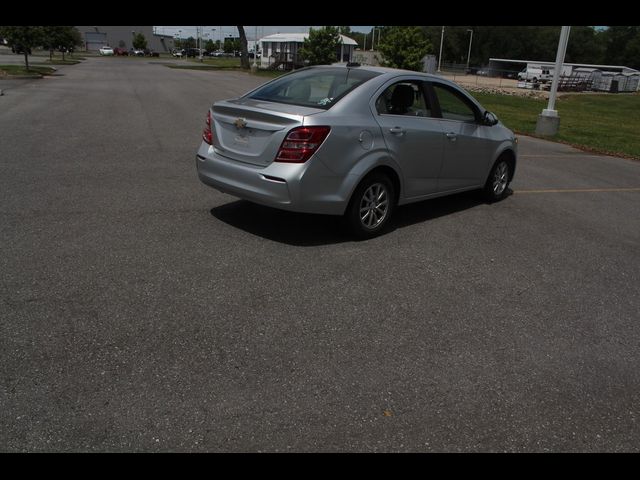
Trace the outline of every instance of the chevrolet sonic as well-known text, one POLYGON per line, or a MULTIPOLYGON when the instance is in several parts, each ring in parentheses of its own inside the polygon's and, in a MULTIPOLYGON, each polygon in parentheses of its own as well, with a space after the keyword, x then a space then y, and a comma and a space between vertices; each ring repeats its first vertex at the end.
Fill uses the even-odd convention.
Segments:
POLYGON ((505 197, 516 168, 517 138, 459 85, 437 76, 416 72, 348 64, 304 68, 275 79, 237 98, 214 103, 207 113, 203 139, 195 158, 200 181, 221 191, 259 204, 299 212, 342 215, 351 231, 360 238, 371 238, 385 230, 395 206, 474 189, 482 189, 487 200, 492 203, 505 197))

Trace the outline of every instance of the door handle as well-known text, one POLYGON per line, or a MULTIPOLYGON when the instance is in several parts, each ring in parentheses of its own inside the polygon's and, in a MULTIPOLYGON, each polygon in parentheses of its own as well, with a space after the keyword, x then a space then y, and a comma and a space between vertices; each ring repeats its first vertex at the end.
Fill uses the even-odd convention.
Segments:
POLYGON ((392 134, 402 136, 405 132, 403 128, 399 127, 392 127, 394 128, 390 128, 389 131, 392 134))
POLYGON ((450 132, 446 134, 446 136, 450 141, 455 142, 457 139, 457 134, 453 132, 450 132))

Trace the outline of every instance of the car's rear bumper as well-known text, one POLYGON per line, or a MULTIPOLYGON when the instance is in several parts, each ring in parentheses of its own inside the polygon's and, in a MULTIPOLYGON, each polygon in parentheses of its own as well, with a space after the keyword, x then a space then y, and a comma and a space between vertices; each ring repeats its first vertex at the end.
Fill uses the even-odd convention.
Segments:
POLYGON ((281 163, 274 162, 265 167, 248 164, 229 159, 220 155, 203 141, 196 157, 196 164, 199 178, 203 183, 223 192, 249 201, 276 208, 298 212, 341 215, 345 211, 348 198, 339 194, 343 182, 331 172, 320 162, 313 162, 313 159, 303 164, 281 163))

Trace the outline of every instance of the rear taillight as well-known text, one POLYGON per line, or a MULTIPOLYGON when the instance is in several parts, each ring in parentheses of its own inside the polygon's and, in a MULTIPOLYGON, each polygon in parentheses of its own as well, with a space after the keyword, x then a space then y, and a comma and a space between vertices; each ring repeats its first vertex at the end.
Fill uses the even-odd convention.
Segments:
POLYGON ((204 141, 210 145, 213 143, 213 137, 211 123, 212 125, 211 113, 210 109, 207 113, 206 123, 205 128, 204 128, 202 137, 204 141))
POLYGON ((311 126, 307 127, 299 127, 292 129, 284 140, 275 158, 275 162, 303 163, 307 161, 315 152, 320 146, 326 138, 330 131, 330 127, 326 126, 311 126))

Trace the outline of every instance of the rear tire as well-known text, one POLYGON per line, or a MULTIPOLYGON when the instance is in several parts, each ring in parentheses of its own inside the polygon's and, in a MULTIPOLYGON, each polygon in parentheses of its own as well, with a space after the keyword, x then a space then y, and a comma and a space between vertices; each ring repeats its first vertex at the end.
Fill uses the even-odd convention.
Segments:
POLYGON ((512 171, 508 161, 503 156, 497 159, 488 177, 483 190, 485 199, 490 203, 499 201, 505 198, 508 193, 508 187, 511 181, 512 171))
POLYGON ((395 191, 392 181, 385 175, 381 173, 373 173, 363 179, 354 192, 352 196, 344 216, 347 228, 358 238, 363 239, 372 238, 382 233, 387 225, 395 207, 395 191))

